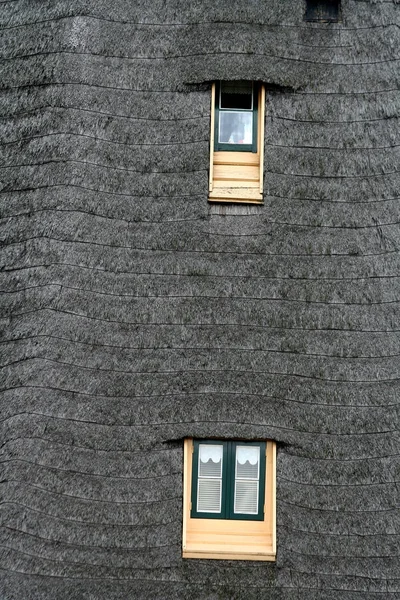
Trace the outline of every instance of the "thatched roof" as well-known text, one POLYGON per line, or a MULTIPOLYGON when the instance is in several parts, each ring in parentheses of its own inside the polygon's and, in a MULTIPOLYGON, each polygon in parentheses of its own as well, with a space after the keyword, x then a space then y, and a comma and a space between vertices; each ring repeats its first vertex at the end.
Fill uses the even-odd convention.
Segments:
POLYGON ((305 23, 302 0, 179 1, 86 1, 31 2, 19 0, 1 3, 2 55, 0 86, 1 198, 4 246, 1 278, 3 315, 2 476, 3 549, 1 599, 180 599, 380 600, 399 596, 399 395, 399 305, 400 9, 398 3, 342 0, 342 23, 305 23), (182 441, 183 437, 271 438, 278 442, 277 485, 278 555, 276 564, 181 560, 182 481, 182 441), (207 204, 211 81, 254 79, 267 85, 263 207, 207 204))

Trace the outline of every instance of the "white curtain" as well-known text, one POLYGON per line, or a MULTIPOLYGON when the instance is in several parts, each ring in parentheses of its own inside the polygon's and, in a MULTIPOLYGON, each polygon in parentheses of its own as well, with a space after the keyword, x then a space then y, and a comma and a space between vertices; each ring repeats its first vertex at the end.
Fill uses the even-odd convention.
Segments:
POLYGON ((243 465, 247 462, 254 466, 258 463, 259 459, 259 454, 260 450, 259 447, 251 447, 237 446, 236 451, 236 459, 239 464, 243 465))
POLYGON ((206 463, 210 460, 215 463, 219 463, 222 459, 223 451, 223 447, 220 445, 204 445, 200 444, 199 448, 200 458, 201 462, 206 463))

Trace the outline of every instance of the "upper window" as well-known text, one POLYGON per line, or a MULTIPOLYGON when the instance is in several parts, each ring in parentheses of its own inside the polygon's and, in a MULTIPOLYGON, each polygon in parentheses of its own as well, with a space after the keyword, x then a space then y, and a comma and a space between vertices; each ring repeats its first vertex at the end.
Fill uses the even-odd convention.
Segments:
POLYGON ((257 111, 258 101, 257 86, 252 82, 242 82, 220 82, 217 86, 215 101, 215 143, 214 148, 216 151, 221 150, 246 152, 244 151, 257 152, 257 111))
POLYGON ((262 203, 263 181, 264 121, 265 90, 263 85, 253 81, 222 81, 212 85, 211 116, 210 161, 209 202, 262 203))
POLYGON ((306 6, 305 19, 306 21, 333 22, 338 22, 340 17, 340 0, 306 0, 306 6))
POLYGON ((244 441, 196 440, 186 439, 184 450, 184 500, 183 523, 183 558, 205 558, 259 560, 275 560, 276 549, 275 532, 275 473, 276 447, 272 441, 262 442, 244 441))

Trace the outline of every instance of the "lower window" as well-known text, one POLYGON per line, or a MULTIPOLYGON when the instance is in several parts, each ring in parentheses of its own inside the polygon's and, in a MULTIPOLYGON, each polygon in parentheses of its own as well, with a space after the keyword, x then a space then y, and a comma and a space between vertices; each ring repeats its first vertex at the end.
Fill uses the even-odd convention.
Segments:
POLYGON ((252 560, 275 560, 276 551, 275 526, 275 478, 276 444, 271 441, 256 441, 196 440, 186 439, 184 450, 184 504, 183 527, 183 558, 243 559, 252 560))

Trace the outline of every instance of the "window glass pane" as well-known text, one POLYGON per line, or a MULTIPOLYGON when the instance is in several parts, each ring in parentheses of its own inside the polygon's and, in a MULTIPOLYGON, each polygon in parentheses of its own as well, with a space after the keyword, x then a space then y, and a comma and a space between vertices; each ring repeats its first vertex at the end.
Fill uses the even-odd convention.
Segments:
POLYGON ((210 444, 199 444, 198 486, 197 509, 198 512, 221 512, 222 480, 223 446, 210 444))
POLYGON ((198 488, 197 511, 200 512, 213 512, 217 513, 221 512, 221 499, 222 483, 221 479, 198 479, 198 488))
POLYGON ((260 448, 255 446, 237 446, 236 451, 236 473, 235 477, 238 479, 259 479, 259 473, 260 448))
POLYGON ((247 112, 229 111, 219 112, 219 143, 236 144, 252 144, 253 132, 253 114, 247 112))
POLYGON ((220 109, 237 109, 252 110, 253 106, 253 87, 252 82, 237 82, 221 82, 220 109))
POLYGON ((259 475, 260 459, 260 448, 256 446, 238 446, 236 448, 235 475, 235 485, 234 508, 234 513, 251 514, 258 514, 259 475))
POLYGON ((240 480, 235 480, 235 488, 234 511, 235 513, 250 514, 258 514, 258 481, 240 480))
POLYGON ((222 473, 223 445, 220 445, 199 444, 199 477, 209 477, 222 478, 222 473))

